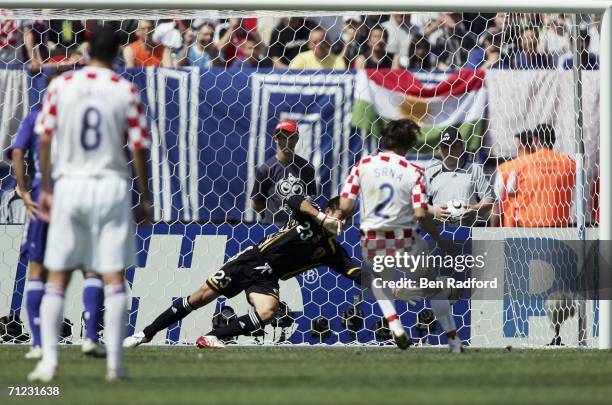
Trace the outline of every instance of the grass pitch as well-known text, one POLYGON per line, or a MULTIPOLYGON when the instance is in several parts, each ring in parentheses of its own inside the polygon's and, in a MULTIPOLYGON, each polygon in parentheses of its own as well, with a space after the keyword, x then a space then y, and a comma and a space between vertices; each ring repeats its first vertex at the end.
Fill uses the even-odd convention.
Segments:
MULTIPOLYGON (((103 381, 105 366, 104 360, 86 358, 74 347, 61 349, 60 377, 56 384, 61 386, 62 398, 36 398, 36 403, 75 404, 383 404, 582 404, 612 403, 612 351, 580 350, 470 350, 462 355, 452 355, 443 350, 413 349, 403 352, 396 349, 350 348, 235 348, 217 351, 203 351, 192 347, 140 348, 127 352, 126 363, 134 379, 131 383, 110 385, 103 381)), ((36 362, 23 359, 27 346, 0 346, 0 404, 23 402, 6 396, 6 385, 27 385, 26 376, 36 362)))

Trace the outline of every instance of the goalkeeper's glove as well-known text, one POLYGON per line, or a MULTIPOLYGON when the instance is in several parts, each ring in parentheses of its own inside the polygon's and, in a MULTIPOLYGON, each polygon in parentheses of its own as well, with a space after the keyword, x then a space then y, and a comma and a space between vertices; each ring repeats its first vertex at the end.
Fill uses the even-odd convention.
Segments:
POLYGON ((342 221, 334 217, 329 216, 322 212, 319 212, 315 218, 316 222, 321 225, 324 230, 331 235, 336 236, 340 234, 342 230, 342 221))

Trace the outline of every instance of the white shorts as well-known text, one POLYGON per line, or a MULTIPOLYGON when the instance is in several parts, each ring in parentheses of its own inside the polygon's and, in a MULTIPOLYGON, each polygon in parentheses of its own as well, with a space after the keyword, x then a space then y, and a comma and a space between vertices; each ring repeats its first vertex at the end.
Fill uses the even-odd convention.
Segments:
POLYGON ((103 178, 77 177, 65 177, 58 180, 55 185, 51 217, 44 262, 45 267, 52 271, 68 271, 76 269, 101 273, 121 271, 135 264, 135 228, 131 208, 131 196, 127 179, 108 176, 103 178))

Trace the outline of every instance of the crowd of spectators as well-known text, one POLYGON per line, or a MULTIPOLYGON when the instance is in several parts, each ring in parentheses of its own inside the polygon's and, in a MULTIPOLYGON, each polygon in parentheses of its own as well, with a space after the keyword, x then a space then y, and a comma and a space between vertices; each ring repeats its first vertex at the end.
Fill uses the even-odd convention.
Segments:
MULTIPOLYGON (((412 13, 406 14, 324 17, 248 18, 142 21, 128 20, 113 22, 124 41, 121 62, 124 67, 145 66, 176 67, 183 66, 239 68, 246 67, 274 67, 278 69, 326 69, 399 68, 419 70, 454 70, 464 68, 569 69, 574 65, 572 23, 569 16, 556 14, 412 13)), ((0 65, 27 64, 32 70, 49 65, 78 64, 87 58, 87 42, 89 34, 98 21, 55 20, 45 21, 10 20, 6 14, 0 20, 0 65)), ((582 15, 579 24, 580 65, 584 70, 598 69, 599 21, 596 16, 582 15)))

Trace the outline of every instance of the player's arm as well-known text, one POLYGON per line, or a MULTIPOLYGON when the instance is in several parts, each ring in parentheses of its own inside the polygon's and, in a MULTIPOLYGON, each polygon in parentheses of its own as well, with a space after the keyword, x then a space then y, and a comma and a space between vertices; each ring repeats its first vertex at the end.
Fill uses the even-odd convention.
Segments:
POLYGON ((317 223, 327 232, 336 237, 342 230, 344 223, 337 218, 330 216, 325 213, 320 211, 301 195, 295 195, 288 198, 287 205, 294 211, 310 217, 317 223))
POLYGON ((132 97, 128 106, 127 119, 128 124, 127 135, 128 146, 132 153, 135 179, 139 188, 140 196, 138 204, 135 211, 135 218, 137 223, 149 223, 151 219, 151 205, 149 197, 147 162, 146 150, 148 149, 150 142, 148 138, 146 119, 140 99, 138 88, 134 85, 130 93, 132 97))
POLYGON ((17 184, 17 191, 23 200, 30 218, 33 219, 37 216, 38 203, 33 201, 29 191, 26 179, 26 166, 25 161, 26 151, 30 149, 33 136, 37 136, 34 133, 34 123, 31 119, 33 115, 28 115, 21 123, 15 141, 9 150, 8 157, 12 160, 12 164, 17 184))
POLYGON ((52 189, 51 166, 51 133, 43 133, 41 136, 39 146, 39 153, 41 177, 41 192, 39 204, 40 208, 40 217, 46 222, 50 222, 50 218, 52 203, 52 189))
POLYGON ((360 183, 359 161, 352 168, 350 173, 342 187, 340 195, 340 204, 339 208, 341 212, 341 220, 347 220, 353 216, 355 209, 356 203, 359 193, 361 184, 360 183))
POLYGON ((26 206, 28 215, 31 219, 35 219, 37 215, 38 206, 36 202, 33 201, 30 193, 27 187, 26 182, 25 155, 25 150, 21 148, 14 148, 11 153, 13 164, 13 169, 17 184, 17 189, 26 206))
POLYGON ((39 217, 46 222, 50 222, 51 210, 53 200, 52 189, 51 158, 51 146, 52 138, 56 132, 57 114, 57 97, 60 78, 56 78, 49 84, 41 110, 38 115, 34 130, 36 134, 40 136, 39 148, 39 152, 41 183, 41 190, 39 200, 39 217))
POLYGON ((342 217, 340 217, 344 220, 348 220, 347 219, 352 217, 353 216, 356 204, 356 201, 348 198, 346 197, 341 197, 340 200, 340 209, 342 217))
POLYGON ((336 241, 335 244, 336 250, 332 258, 326 263, 331 269, 349 279, 350 279, 359 285, 371 286, 371 275, 369 272, 363 271, 361 267, 355 264, 353 260, 350 257, 347 251, 336 241))

